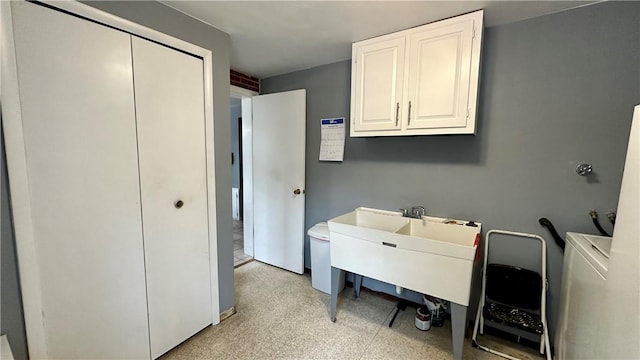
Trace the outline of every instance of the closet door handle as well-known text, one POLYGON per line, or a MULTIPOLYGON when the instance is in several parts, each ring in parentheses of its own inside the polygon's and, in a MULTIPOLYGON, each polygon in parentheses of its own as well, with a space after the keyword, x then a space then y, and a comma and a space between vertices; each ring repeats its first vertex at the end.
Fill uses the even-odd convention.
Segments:
POLYGON ((175 202, 174 205, 176 209, 179 209, 183 207, 184 203, 182 200, 179 200, 175 202))
POLYGON ((411 101, 409 101, 408 110, 408 120, 407 125, 410 125, 411 115, 411 101))

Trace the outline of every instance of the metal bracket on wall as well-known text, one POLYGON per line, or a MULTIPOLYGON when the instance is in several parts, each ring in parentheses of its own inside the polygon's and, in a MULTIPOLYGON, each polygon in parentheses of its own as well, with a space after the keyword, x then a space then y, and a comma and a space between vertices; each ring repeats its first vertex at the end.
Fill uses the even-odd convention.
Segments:
POLYGON ((581 163, 583 164, 579 164, 576 168, 576 173, 581 176, 585 176, 589 174, 593 171, 593 168, 591 164, 581 163))

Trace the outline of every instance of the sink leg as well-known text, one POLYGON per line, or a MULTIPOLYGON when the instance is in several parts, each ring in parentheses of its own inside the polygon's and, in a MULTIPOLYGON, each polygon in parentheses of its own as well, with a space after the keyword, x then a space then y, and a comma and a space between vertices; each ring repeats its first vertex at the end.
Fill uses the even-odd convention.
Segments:
POLYGON ((339 290, 340 280, 343 276, 343 270, 335 267, 331 267, 331 284, 330 307, 330 320, 335 323, 336 317, 337 299, 339 290))
POLYGON ((464 340, 464 336, 465 332, 467 317, 467 306, 460 305, 456 303, 450 302, 451 312, 451 318, 453 351, 454 359, 457 360, 462 360, 462 356, 464 340))
POLYGON ((355 274, 354 272, 354 294, 355 298, 359 298, 360 296, 360 291, 362 283, 363 276, 358 274, 355 274))

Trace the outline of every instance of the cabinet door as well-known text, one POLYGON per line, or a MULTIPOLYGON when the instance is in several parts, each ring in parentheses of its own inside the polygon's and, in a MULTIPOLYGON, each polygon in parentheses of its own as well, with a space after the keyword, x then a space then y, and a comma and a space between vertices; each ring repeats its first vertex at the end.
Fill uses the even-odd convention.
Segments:
POLYGON ((404 104, 410 113, 407 117, 407 129, 466 128, 469 117, 468 106, 469 97, 474 19, 466 19, 461 21, 454 19, 428 25, 410 32, 409 39, 409 57, 408 104, 404 104))
POLYGON ((152 357, 156 358, 210 324, 212 317, 207 206, 203 64, 202 59, 132 36, 133 66, 134 71, 142 211, 151 351, 152 357))
POLYGON ((358 131, 401 130, 401 106, 403 85, 405 54, 405 36, 403 34, 392 38, 386 37, 380 40, 357 43, 353 45, 352 76, 352 123, 351 132, 352 136, 357 136, 358 131))
MULTIPOLYGON (((8 154, 25 153, 28 195, 18 199, 17 171, 10 173, 15 220, 30 357, 34 359, 118 359, 149 358, 149 345, 137 153, 130 35, 122 32, 29 2, 12 2, 12 9, 24 142, 24 149, 7 149, 8 154), (25 207, 30 210, 31 222, 23 217, 25 207)), ((6 132, 12 144, 17 144, 20 133, 6 132)))

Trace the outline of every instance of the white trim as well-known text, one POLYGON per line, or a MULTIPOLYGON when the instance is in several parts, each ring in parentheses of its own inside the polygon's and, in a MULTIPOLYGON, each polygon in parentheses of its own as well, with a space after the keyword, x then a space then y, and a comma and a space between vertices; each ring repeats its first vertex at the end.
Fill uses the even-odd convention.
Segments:
POLYGON ((0 338, 0 358, 4 359, 5 360, 14 360, 14 356, 12 350, 8 341, 8 339, 7 335, 1 335, 0 338))
MULTIPOLYGON (((14 222, 25 322, 29 351, 31 358, 47 358, 47 340, 45 335, 42 297, 38 264, 38 255, 34 237, 28 177, 16 63, 11 6, 17 2, 0 1, 2 32, 0 40, 2 47, 2 89, 3 99, 2 114, 5 137, 8 173, 11 187, 11 200, 14 222)), ((202 58, 204 74, 205 116, 205 127, 209 230, 209 243, 212 319, 214 325, 220 323, 218 255, 216 211, 214 133, 212 52, 208 50, 86 5, 73 1, 44 1, 48 6, 95 21, 140 37, 166 45, 202 58)))
POLYGON ((43 325, 41 281, 38 265, 38 255, 33 232, 33 221, 32 217, 22 118, 18 85, 17 69, 11 9, 12 2, 0 0, 2 32, 2 114, 8 174, 10 186, 10 196, 16 242, 16 249, 19 259, 18 263, 27 338, 29 346, 29 354, 33 359, 47 358, 46 345, 46 339, 43 325))
POLYGON ((242 162, 243 182, 242 186, 243 204, 243 233, 244 251, 246 255, 254 257, 254 218, 253 159, 253 102, 252 97, 242 97, 242 104, 241 108, 243 121, 242 122, 242 162))
POLYGON ((213 97, 213 76, 212 71, 213 59, 211 51, 202 49, 207 52, 203 57, 204 77, 205 115, 205 131, 207 171, 207 181, 209 224, 209 245, 210 267, 211 291, 212 315, 212 324, 215 325, 220 322, 219 287, 218 255, 216 210, 215 163, 214 140, 214 120, 213 97))
POLYGON ((243 233, 244 251, 246 255, 254 257, 253 222, 254 213, 253 208, 253 132, 252 109, 252 97, 260 94, 256 92, 233 85, 230 85, 230 96, 234 98, 241 98, 242 123, 242 127, 240 136, 242 137, 242 165, 243 181, 242 185, 243 205, 243 233))
POLYGON ((166 34, 121 18, 106 12, 75 1, 54 1, 46 0, 41 2, 53 8, 65 11, 114 28, 119 29, 128 33, 172 47, 203 58, 211 51, 166 34))
POLYGON ((231 97, 235 98, 250 97, 256 96, 260 94, 257 92, 243 88, 239 87, 235 85, 230 85, 230 93, 231 97))

